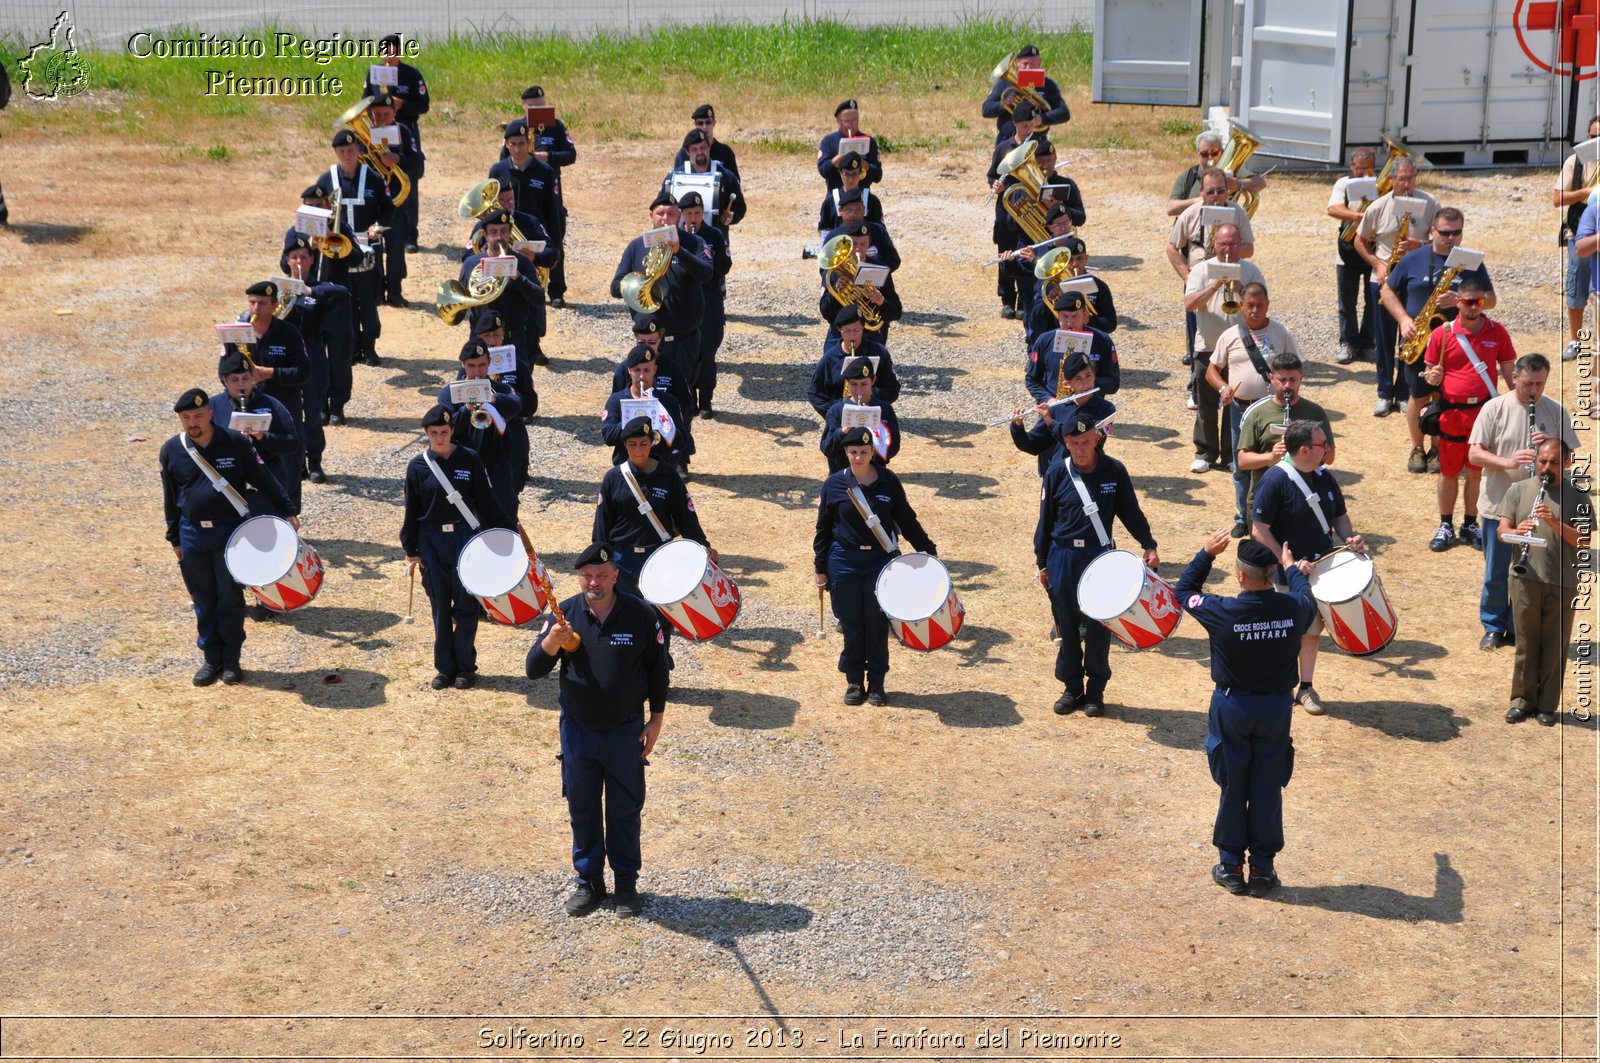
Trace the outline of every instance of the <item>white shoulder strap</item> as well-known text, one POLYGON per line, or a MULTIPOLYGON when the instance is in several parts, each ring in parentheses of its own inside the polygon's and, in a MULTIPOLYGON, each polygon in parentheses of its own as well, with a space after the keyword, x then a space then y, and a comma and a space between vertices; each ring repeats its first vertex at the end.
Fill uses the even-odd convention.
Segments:
POLYGON ((235 509, 239 516, 244 517, 249 515, 246 501, 236 488, 222 477, 216 470, 199 452, 193 445, 188 435, 184 434, 180 437, 186 452, 217 492, 225 497, 235 509))
POLYGON ((881 546, 888 552, 893 553, 898 550, 898 545, 883 527, 880 519, 867 503, 860 486, 856 485, 848 488, 847 492, 858 512, 881 546))
POLYGON ((1331 526, 1322 509, 1319 497, 1310 487, 1299 471, 1285 458, 1280 464, 1305 499, 1323 530, 1331 539, 1334 535, 1331 526))
POLYGON ((650 503, 645 497, 631 467, 631 463, 625 460, 620 465, 621 474, 637 503, 639 512, 644 515, 663 542, 670 541, 672 537, 658 517, 650 503))
POLYGON ((1099 514, 1098 504, 1093 501, 1086 484, 1073 466, 1069 459, 1066 466, 1070 480, 1078 495, 1085 513, 1089 517, 1101 545, 1108 548, 1112 546, 1112 541, 1099 514))
POLYGON ((1469 337, 1465 330, 1455 330, 1452 325, 1452 330, 1460 346, 1489 392, 1490 398, 1498 394, 1498 389, 1494 382, 1485 365, 1476 353, 1470 342, 1469 337))
POLYGON ((446 476, 434 458, 431 451, 424 451, 424 458, 433 474, 443 489, 447 498, 461 514, 472 530, 476 531, 480 526, 480 521, 466 503, 460 493, 446 476))

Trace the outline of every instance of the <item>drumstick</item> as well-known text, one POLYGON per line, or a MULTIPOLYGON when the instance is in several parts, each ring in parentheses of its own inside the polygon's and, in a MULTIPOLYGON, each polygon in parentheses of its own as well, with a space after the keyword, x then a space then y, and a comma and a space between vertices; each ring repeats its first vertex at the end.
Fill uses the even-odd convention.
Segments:
MULTIPOLYGON (((557 623, 566 624, 564 615, 557 602, 557 598, 547 571, 539 564, 530 539, 520 521, 516 522, 516 529, 529 557, 531 569, 547 596, 552 615, 557 623)), ((574 652, 581 643, 581 637, 573 630, 562 646, 568 652, 574 652)))
POLYGON ((820 586, 817 589, 818 593, 819 607, 819 622, 816 637, 821 638, 826 638, 824 623, 824 587, 820 586))
POLYGON ((408 562, 407 567, 410 578, 409 585, 407 613, 403 619, 403 623, 410 624, 414 623, 414 600, 416 569, 415 563, 408 562))

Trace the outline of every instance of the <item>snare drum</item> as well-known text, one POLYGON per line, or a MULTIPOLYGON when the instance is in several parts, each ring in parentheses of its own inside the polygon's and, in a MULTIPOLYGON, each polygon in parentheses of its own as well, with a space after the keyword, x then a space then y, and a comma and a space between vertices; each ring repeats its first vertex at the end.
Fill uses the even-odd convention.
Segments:
POLYGON ((1124 550, 1110 550, 1093 559, 1081 574, 1076 590, 1080 612, 1103 625, 1121 642, 1135 650, 1158 645, 1176 630, 1182 616, 1173 585, 1148 569, 1140 556, 1124 550))
POLYGON ((1386 596, 1372 561, 1365 555, 1339 548, 1315 562, 1309 581, 1316 606, 1334 644, 1354 656, 1366 656, 1379 652, 1394 638, 1398 624, 1398 616, 1386 596))
POLYGON ((899 641, 913 650, 930 651, 947 645, 959 631, 964 621, 964 608, 954 589, 947 568, 933 555, 918 552, 894 557, 880 571, 875 588, 875 597, 880 608, 888 618, 899 641))
POLYGON ((225 547, 224 558, 227 569, 235 581, 249 588, 262 605, 274 611, 289 612, 306 605, 319 593, 325 566, 316 550, 302 541, 290 523, 276 516, 260 515, 246 520, 235 529, 225 547))
POLYGON ((708 640, 725 631, 739 614, 742 597, 735 583, 711 560, 706 546, 690 540, 678 539, 664 544, 651 553, 643 565, 638 582, 642 598, 657 608, 683 637, 696 641, 708 640))
POLYGON ((548 607, 549 601, 541 583, 544 572, 542 561, 531 564, 519 535, 515 531, 493 527, 478 533, 462 548, 457 561, 457 578, 463 589, 479 600, 493 621, 510 626, 520 626, 538 618, 548 607))

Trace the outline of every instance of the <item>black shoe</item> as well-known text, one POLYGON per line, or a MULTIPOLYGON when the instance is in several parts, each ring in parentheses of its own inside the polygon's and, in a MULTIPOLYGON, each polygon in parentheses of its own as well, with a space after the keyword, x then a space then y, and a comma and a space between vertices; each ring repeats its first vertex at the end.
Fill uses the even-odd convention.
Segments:
POLYGON ((317 484, 322 484, 326 482, 327 478, 323 469, 319 465, 315 465, 308 468, 308 478, 310 482, 317 484))
POLYGON ((1501 633, 1500 638, 1501 645, 1514 647, 1516 644, 1516 639, 1513 633, 1501 633))
POLYGON ((1213 867, 1212 875, 1213 881, 1233 895, 1242 895, 1246 893, 1248 888, 1244 877, 1242 865, 1231 865, 1220 862, 1213 867))
POLYGON ((1248 525, 1242 521, 1236 521, 1231 530, 1231 534, 1233 538, 1244 538, 1248 536, 1250 530, 1248 525))
POLYGON ((1018 317, 1017 313, 1013 307, 1008 305, 1002 307, 1000 313, 1000 318, 1008 320, 1013 320, 1018 317))
POLYGON ((443 690, 450 686, 452 682, 452 677, 445 675, 441 673, 434 676, 430 683, 431 688, 435 690, 443 690))
POLYGON ((458 675, 454 678, 453 683, 454 688, 461 690, 471 689, 475 684, 475 673, 466 673, 458 675))
POLYGON ((420 252, 420 249, 418 245, 414 243, 408 243, 405 247, 406 253, 411 254, 415 254, 420 252))
POLYGON ((714 420, 716 415, 709 397, 700 402, 700 416, 710 420, 714 420))
POLYGON ((236 665, 232 666, 225 666, 221 669, 220 676, 221 682, 225 685, 230 686, 237 685, 243 681, 245 676, 241 668, 236 665))
POLYGON ((194 687, 206 687, 215 683, 221 670, 220 666, 208 663, 204 663, 195 673, 192 680, 194 687))
POLYGON ((587 915, 602 903, 606 895, 603 883, 594 883, 581 880, 574 891, 565 901, 565 910, 569 916, 576 917, 587 915))
POLYGON ((1554 714, 1547 712, 1541 712, 1536 717, 1537 721, 1540 725, 1548 727, 1553 726, 1557 723, 1557 718, 1554 714))
POLYGON ((1103 715, 1105 711, 1104 703, 1099 698, 1092 696, 1087 696, 1081 707, 1086 717, 1099 717, 1103 715))
POLYGON ((639 916, 642 911, 642 898, 635 888, 619 888, 614 895, 614 906, 616 914, 619 918, 633 918, 639 916))
POLYGON ((1506 722, 1513 724, 1521 722, 1532 715, 1525 700, 1518 698, 1513 701, 1505 716, 1506 722))
POLYGON ((406 298, 402 295, 397 293, 387 297, 386 301, 387 305, 396 308, 408 308, 410 304, 406 298))
POLYGON ((1054 713, 1058 715, 1068 715, 1075 711, 1082 706, 1083 700, 1082 695, 1075 695, 1069 692, 1064 692, 1055 702, 1053 706, 1054 713))
POLYGON ((1480 651, 1492 651, 1498 649, 1501 645, 1505 644, 1503 633, 1492 631, 1488 631, 1482 637, 1479 644, 1480 651))
POLYGON ((330 423, 330 416, 327 412, 323 412, 321 416, 321 424, 327 427, 330 423))
POLYGON ((867 690, 866 699, 869 704, 879 707, 886 706, 888 702, 886 691, 879 685, 874 685, 867 690))
POLYGON ((1181 364, 1186 367, 1191 367, 1193 364, 1194 358, 1192 354, 1186 353, 1181 360, 1181 364))
POLYGON ((1264 869, 1251 864, 1248 886, 1249 894, 1254 897, 1262 897, 1276 888, 1282 883, 1271 868, 1264 869))
POLYGON ((852 706, 858 706, 864 703, 865 699, 865 693, 861 685, 856 683, 848 684, 844 697, 844 704, 852 706))
POLYGON ((550 299, 550 307, 557 309, 563 309, 567 306, 563 296, 557 296, 550 299))
POLYGON ((360 361, 364 364, 371 366, 377 366, 381 365, 381 358, 374 352, 368 352, 361 356, 360 361))
POLYGON ((548 356, 541 351, 534 353, 531 357, 531 363, 536 366, 547 366, 551 364, 548 356))
POLYGON ((325 423, 331 426, 342 426, 346 424, 346 418, 342 412, 330 413, 325 423))

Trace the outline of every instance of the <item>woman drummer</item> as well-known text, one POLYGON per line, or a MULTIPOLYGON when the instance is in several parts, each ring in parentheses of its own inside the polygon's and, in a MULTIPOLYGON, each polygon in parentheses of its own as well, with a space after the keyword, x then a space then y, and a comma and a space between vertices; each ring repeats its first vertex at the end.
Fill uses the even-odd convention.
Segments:
POLYGON ((480 530, 514 527, 494 495, 482 461, 472 449, 454 444, 451 414, 444 406, 436 405, 420 421, 428 439, 428 451, 410 459, 404 482, 405 510, 399 539, 409 562, 421 568, 424 589, 430 601, 434 628, 434 659, 436 674, 430 684, 435 691, 452 685, 460 690, 474 686, 476 671, 475 636, 479 618, 480 603, 458 582, 457 561, 461 550, 480 530))
POLYGON ((847 678, 845 705, 888 704, 883 680, 888 669, 889 622, 876 601, 876 581, 882 567, 900 552, 895 536, 896 529, 918 550, 936 556, 936 546, 922 528, 897 475, 873 462, 874 450, 872 432, 861 426, 845 434, 842 445, 849 466, 828 476, 822 488, 814 543, 815 579, 818 587, 831 587, 834 614, 843 628, 844 648, 837 667, 847 678))

